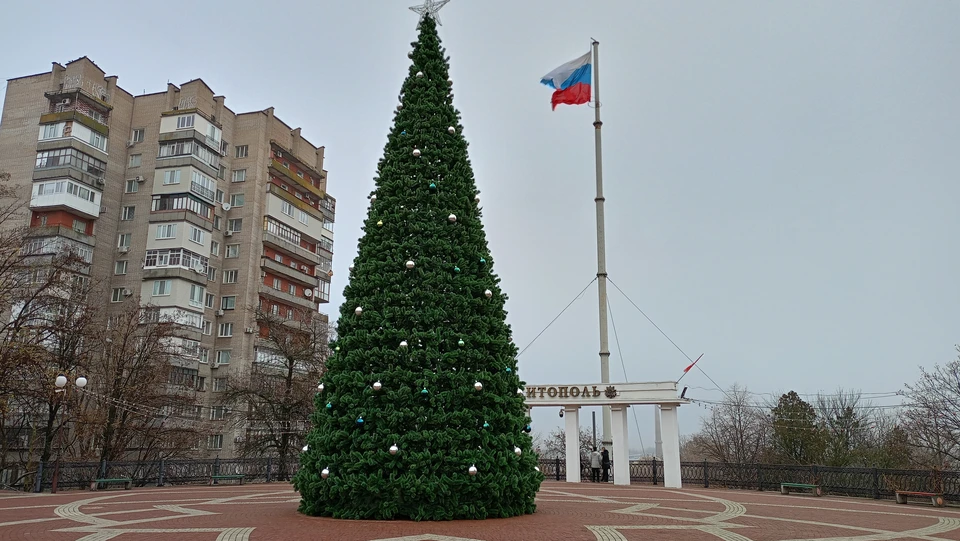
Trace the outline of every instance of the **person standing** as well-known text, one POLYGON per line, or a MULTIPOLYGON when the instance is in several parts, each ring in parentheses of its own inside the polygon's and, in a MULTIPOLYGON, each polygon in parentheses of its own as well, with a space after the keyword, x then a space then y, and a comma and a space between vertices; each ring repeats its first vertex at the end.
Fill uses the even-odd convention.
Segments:
POLYGON ((609 471, 611 463, 610 460, 609 451, 605 447, 601 447, 601 455, 602 475, 601 482, 609 482, 609 471))
POLYGON ((591 468, 592 476, 592 482, 599 482, 601 463, 601 455, 594 446, 590 455, 591 468))

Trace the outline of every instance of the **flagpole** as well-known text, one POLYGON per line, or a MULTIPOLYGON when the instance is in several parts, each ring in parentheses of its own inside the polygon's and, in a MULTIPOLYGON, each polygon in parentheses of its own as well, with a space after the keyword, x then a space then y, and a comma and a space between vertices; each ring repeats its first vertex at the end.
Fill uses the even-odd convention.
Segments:
MULTIPOLYGON (((597 253, 597 266, 599 313, 601 382, 605 384, 610 383, 609 364, 609 357, 607 303, 607 277, 605 255, 604 201, 602 175, 602 156, 601 133, 602 123, 600 115, 599 54, 599 42, 592 38, 592 46, 593 58, 592 64, 593 76, 593 90, 595 105, 595 119, 594 123, 595 133, 596 185, 597 253)), ((611 410, 609 406, 603 406, 602 411, 602 438, 603 446, 609 449, 611 456, 615 456, 613 452, 611 410)), ((615 442, 619 445, 627 445, 627 442, 615 442)))

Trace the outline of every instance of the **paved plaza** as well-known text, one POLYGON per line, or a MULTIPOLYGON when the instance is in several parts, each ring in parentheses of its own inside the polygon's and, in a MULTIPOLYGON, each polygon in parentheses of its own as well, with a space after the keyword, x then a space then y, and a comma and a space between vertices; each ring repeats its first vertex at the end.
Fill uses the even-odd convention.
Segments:
POLYGON ((55 494, 0 493, 0 540, 125 541, 159 540, 180 541, 273 541, 302 540, 373 541, 650 541, 673 540, 775 541, 792 540, 877 541, 901 539, 960 540, 960 509, 935 508, 923 503, 900 505, 887 501, 794 495, 765 492, 694 489, 677 490, 646 486, 616 487, 605 485, 545 482, 539 494, 536 515, 497 520, 418 523, 403 521, 346 521, 300 516, 296 511, 299 495, 283 483, 236 486, 192 486, 100 491, 71 491, 55 494))

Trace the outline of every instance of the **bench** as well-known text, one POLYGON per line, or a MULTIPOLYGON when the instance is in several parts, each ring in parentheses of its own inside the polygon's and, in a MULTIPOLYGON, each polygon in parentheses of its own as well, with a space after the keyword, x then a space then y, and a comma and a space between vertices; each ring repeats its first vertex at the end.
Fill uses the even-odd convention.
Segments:
POLYGON ((124 490, 130 490, 132 486, 132 478, 108 478, 106 479, 96 479, 91 482, 90 486, 90 490, 97 491, 100 484, 106 485, 124 483, 124 490))
POLYGON ((799 483, 781 483, 780 486, 781 494, 789 494, 790 489, 798 489, 811 490, 813 496, 819 497, 822 496, 822 489, 820 485, 799 483))
POLYGON ((895 492, 896 502, 899 504, 906 504, 908 497, 918 497, 929 498, 935 507, 944 507, 944 499, 942 494, 926 492, 908 491, 903 491, 897 490, 895 492))
POLYGON ((241 485, 243 484, 244 474, 238 474, 234 475, 211 475, 210 485, 216 484, 218 480, 239 480, 239 484, 241 485))

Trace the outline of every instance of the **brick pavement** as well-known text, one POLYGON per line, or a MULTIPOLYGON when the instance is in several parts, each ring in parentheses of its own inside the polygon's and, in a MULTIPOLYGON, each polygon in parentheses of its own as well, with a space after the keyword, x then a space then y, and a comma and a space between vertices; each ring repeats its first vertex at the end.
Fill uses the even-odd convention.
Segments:
POLYGON ((237 486, 199 486, 61 492, 55 495, 0 493, 0 540, 121 541, 166 540, 177 541, 293 541, 300 539, 350 541, 621 541, 700 540, 747 541, 883 541, 900 539, 947 540, 960 541, 960 509, 937 509, 923 503, 900 505, 885 501, 738 491, 693 489, 674 490, 647 486, 616 487, 605 485, 545 482, 538 496, 538 511, 533 515, 510 519, 416 523, 405 521, 348 521, 300 516, 296 511, 299 496, 287 485, 279 483, 237 486))

